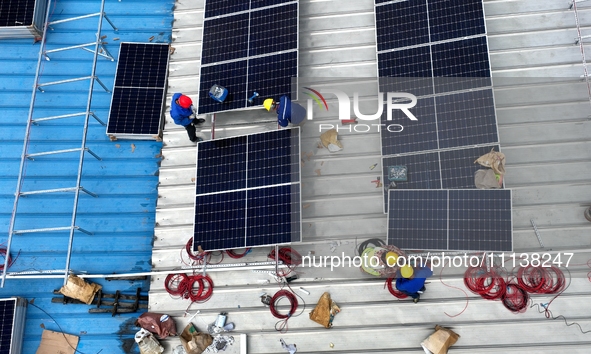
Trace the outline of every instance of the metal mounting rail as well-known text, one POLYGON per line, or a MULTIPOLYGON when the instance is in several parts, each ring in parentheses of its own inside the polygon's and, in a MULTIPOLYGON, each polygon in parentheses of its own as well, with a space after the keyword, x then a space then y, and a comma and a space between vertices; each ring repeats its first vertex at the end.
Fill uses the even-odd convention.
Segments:
POLYGON ((579 45, 581 54, 584 73, 582 76, 586 83, 588 92, 589 102, 591 106, 591 83, 589 79, 589 71, 587 65, 584 44, 584 39, 591 36, 583 36, 581 32, 581 27, 579 19, 579 15, 577 9, 577 2, 581 3, 589 0, 573 0, 570 4, 569 9, 573 10, 577 32, 577 37, 575 40, 575 45, 579 45))
MULTIPOLYGON (((48 0, 47 9, 45 16, 45 26, 42 37, 27 120, 15 195, 6 244, 6 253, 10 254, 13 236, 17 234, 63 231, 69 231, 68 248, 65 263, 65 268, 61 273, 65 284, 69 275, 73 241, 75 231, 79 231, 92 236, 91 231, 82 228, 76 224, 80 191, 94 197, 99 196, 82 187, 81 180, 85 153, 87 152, 99 160, 102 160, 86 146, 89 118, 92 117, 102 125, 106 125, 91 109, 92 96, 95 81, 106 91, 111 92, 96 76, 97 60, 99 56, 114 61, 101 38, 103 19, 107 21, 116 32, 118 30, 108 18, 104 12, 105 0, 101 0, 99 12, 81 16, 49 22, 52 9, 52 0, 48 0), (18 204, 20 197, 35 194, 52 193, 56 192, 74 192, 74 198, 70 225, 68 226, 14 230, 18 213, 18 204), (79 152, 78 167, 75 186, 66 188, 50 189, 23 192, 22 189, 27 163, 35 163, 33 157, 41 158, 45 155, 79 152), (78 113, 73 113, 41 118, 33 118, 37 93, 44 92, 41 87, 46 86, 64 84, 84 80, 89 80, 88 97, 84 112, 78 113), (77 117, 84 117, 83 132, 80 147, 76 148, 31 153, 27 153, 29 148, 31 128, 40 129, 41 122, 55 119, 77 117), (41 65, 44 60, 50 60, 48 54, 77 48, 93 53, 91 74, 85 77, 44 83, 40 83, 41 65), (71 46, 58 49, 46 50, 45 46, 47 41, 48 30, 49 26, 92 17, 98 17, 98 27, 94 42, 71 46), (87 47, 94 45, 93 51, 87 47)), ((8 271, 8 257, 4 260, 4 267, 2 271, 0 287, 4 287, 8 271)), ((60 62, 55 57, 53 61, 60 62)))

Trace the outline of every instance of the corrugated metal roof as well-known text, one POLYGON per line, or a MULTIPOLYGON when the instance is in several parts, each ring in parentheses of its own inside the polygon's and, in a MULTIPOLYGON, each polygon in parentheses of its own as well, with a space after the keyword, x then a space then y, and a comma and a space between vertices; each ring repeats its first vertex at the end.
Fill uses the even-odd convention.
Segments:
MULTIPOLYGON (((81 193, 76 223, 94 234, 75 233, 71 263, 71 270, 93 274, 129 273, 149 270, 154 230, 159 168, 162 143, 155 141, 110 141, 103 126, 91 118, 86 145, 102 158, 100 162, 88 154, 83 163, 82 186, 99 196, 95 198, 81 193)), ((138 329, 133 324, 136 314, 113 316, 109 314, 89 314, 87 305, 67 305, 51 303, 52 291, 62 286, 62 279, 39 279, 27 280, 7 279, 4 288, 0 289, 0 297, 17 296, 27 297, 48 314, 31 305, 28 309, 23 353, 34 353, 39 345, 43 326, 48 329, 67 332, 81 337, 78 350, 85 353, 124 353, 139 352, 132 338, 138 329)), ((6 243, 27 120, 40 44, 30 39, 0 40, 0 154, 3 162, 0 166, 0 242, 6 243)), ((103 28, 107 49, 117 58, 120 42, 148 42, 151 36, 153 42, 169 42, 171 34, 173 1, 121 1, 107 0, 104 11, 118 28, 117 33, 104 21, 103 28)), ((12 257, 17 259, 10 272, 56 269, 65 269, 68 232, 15 234, 12 244, 12 257)), ((35 228, 69 225, 72 214, 73 195, 64 193, 20 197, 16 228, 35 228)), ((78 164, 78 153, 43 156, 27 163, 23 190, 52 189, 75 186, 78 164)), ((29 153, 80 147, 83 128, 83 116, 45 122, 31 128, 29 153)), ((84 111, 87 102, 88 80, 81 82, 47 87, 44 93, 38 93, 33 118, 84 111)), ((40 83, 91 75, 92 54, 81 50, 70 50, 52 54, 52 61, 42 63, 40 83)), ((61 48, 95 41, 98 17, 54 25, 47 37, 47 49, 61 48)), ((60 0, 51 4, 51 20, 66 19, 100 12, 100 1, 60 0)), ((94 279, 106 293, 123 292, 133 294, 139 286, 145 296, 150 286, 149 280, 133 281, 94 279)), ((92 109, 102 121, 107 121, 111 96, 95 84, 92 109)), ((99 57, 96 76, 110 89, 113 85, 116 63, 99 57)))
MULTIPOLYGON (((590 289, 585 262, 591 257, 590 223, 584 219, 583 212, 591 197, 587 179, 589 166, 589 99, 585 82, 580 79, 583 69, 579 47, 573 44, 577 34, 574 15, 567 4, 549 0, 484 0, 501 144, 507 159, 506 187, 513 189, 515 252, 573 251, 575 255, 569 269, 572 274, 572 282, 566 292, 552 303, 553 314, 567 316, 569 323, 576 320, 584 330, 591 330, 590 289), (529 220, 534 218, 546 247, 541 249, 529 220)), ((576 326, 567 327, 561 319, 549 321, 533 307, 524 314, 513 315, 498 302, 486 301, 463 291, 462 269, 445 269, 444 283, 434 276, 419 304, 394 299, 384 288, 381 279, 351 275, 348 279, 305 273, 292 286, 306 288, 312 295, 303 295, 307 305, 302 316, 289 319, 289 332, 281 334, 274 330, 275 319, 259 301, 260 292, 275 293, 278 289, 266 274, 248 271, 210 272, 216 286, 213 297, 206 303, 193 305, 188 312, 202 311, 193 322, 202 330, 221 311, 229 311, 229 320, 236 323, 236 333, 248 333, 248 353, 282 353, 278 338, 297 344, 299 352, 377 353, 422 352, 419 343, 431 333, 435 323, 451 327, 462 336, 450 353, 553 353, 557 352, 586 353, 591 344, 591 334, 582 334, 576 326), (329 291, 342 309, 331 330, 322 329, 309 320, 307 314, 323 291, 329 291)), ((302 170, 303 216, 303 243, 295 246, 302 254, 314 250, 316 255, 353 254, 355 239, 385 238, 387 220, 381 211, 382 194, 371 182, 381 172, 379 134, 341 133, 339 137, 345 148, 336 155, 317 149, 319 123, 336 121, 337 117, 324 112, 303 127, 302 153, 307 153, 302 170), (335 254, 330 251, 330 239, 340 240, 335 254), (379 164, 373 172, 367 168, 375 163, 379 164)), ((377 73, 373 0, 347 1, 325 1, 301 0, 300 5, 300 77, 375 77, 377 73)), ((173 125, 167 116, 156 220, 157 224, 153 258, 154 271, 168 271, 182 267, 179 251, 192 235, 195 150, 182 128, 173 125)), ((171 59, 169 92, 183 92, 196 98, 204 5, 202 1, 177 3, 173 33, 175 52, 171 59)), ((255 111, 216 114, 216 137, 275 129, 274 117, 255 111)), ((173 299, 163 289, 164 276, 154 277, 150 300, 152 310, 174 314, 178 326, 186 323, 187 300, 173 299)), ((583 32, 591 26, 591 8, 580 5, 579 12, 583 32)), ((266 259, 267 249, 256 249, 246 258, 251 261, 266 259)), ((535 297, 535 302, 547 303, 552 297, 535 297)), ((178 344, 174 338, 164 343, 169 349, 178 344)), ((202 132, 205 138, 211 135, 207 126, 202 132)), ((239 353, 236 343, 228 352, 239 353)))

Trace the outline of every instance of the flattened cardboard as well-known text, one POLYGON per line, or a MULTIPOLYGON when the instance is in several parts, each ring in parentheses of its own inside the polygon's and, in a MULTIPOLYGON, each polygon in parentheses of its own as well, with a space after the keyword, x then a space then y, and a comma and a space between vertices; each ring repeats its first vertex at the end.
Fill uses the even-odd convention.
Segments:
POLYGON ((42 339, 39 348, 37 349, 36 354, 74 354, 77 347, 79 341, 79 337, 77 336, 49 330, 44 330, 42 334, 42 339))

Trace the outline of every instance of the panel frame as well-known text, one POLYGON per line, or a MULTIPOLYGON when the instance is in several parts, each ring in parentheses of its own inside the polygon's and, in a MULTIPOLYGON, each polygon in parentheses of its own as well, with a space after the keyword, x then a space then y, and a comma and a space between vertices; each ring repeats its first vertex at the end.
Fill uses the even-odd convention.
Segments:
MULTIPOLYGON (((244 188, 220 191, 209 193, 196 194, 194 198, 194 207, 193 205, 194 216, 196 219, 197 201, 197 197, 206 195, 232 193, 238 191, 245 191, 246 193, 244 214, 245 218, 244 247, 261 247, 288 244, 302 241, 302 197, 301 188, 302 170, 300 162, 301 158, 301 131, 299 127, 292 127, 277 130, 238 135, 229 137, 220 138, 215 140, 222 140, 240 137, 246 137, 246 157, 246 181, 248 181, 248 146, 249 142, 248 137, 255 135, 267 134, 280 131, 290 131, 291 137, 290 142, 292 141, 294 134, 297 134, 297 146, 290 144, 290 152, 291 164, 297 167, 297 181, 291 181, 287 183, 283 183, 258 186, 250 188, 248 185, 244 188), (298 197, 296 201, 298 205, 299 220, 298 224, 299 232, 297 241, 293 241, 293 233, 291 236, 292 241, 279 243, 265 244, 251 246, 247 246, 248 234, 248 202, 248 191, 256 189, 261 189, 282 186, 297 186, 299 190, 298 197), (297 156, 293 156, 297 151, 297 156), (297 133, 292 132, 297 130, 297 133)), ((193 241, 192 250, 197 253, 197 246, 195 236, 195 219, 193 220, 193 241)), ((220 248, 218 249, 207 249, 206 252, 224 250, 228 248, 220 248)), ((291 203, 294 204, 293 195, 291 193, 290 198, 291 203)), ((195 178, 195 183, 197 183, 197 172, 198 166, 197 166, 195 178)), ((196 161, 198 158, 199 150, 197 147, 197 152, 196 161)), ((202 143, 200 141, 197 146, 202 143)), ((293 176, 293 172, 289 175, 293 176)), ((194 190, 196 192, 196 185, 194 190)))
MULTIPOLYGON (((473 189, 441 189, 439 190, 414 190, 416 192, 428 192, 433 191, 437 192, 442 191, 446 191, 447 217, 447 246, 445 249, 439 248, 425 248, 419 250, 438 251, 462 251, 471 252, 469 251, 478 252, 513 252, 514 246, 513 198, 513 194, 511 189, 489 189, 485 190, 473 189), (509 213, 510 219, 505 221, 509 222, 510 232, 510 236, 511 249, 487 250, 489 249, 450 249, 450 227, 449 223, 450 217, 450 192, 460 192, 462 191, 468 191, 502 193, 508 193, 508 200, 510 204, 509 213)), ((390 239, 389 232, 390 234, 391 218, 389 214, 391 210, 389 208, 388 212, 387 223, 387 228, 386 226, 388 244, 396 244, 390 239)), ((388 199, 394 193, 396 193, 396 190, 390 190, 388 193, 388 199)), ((416 250, 417 248, 411 248, 398 246, 402 249, 411 249, 416 250)), ((412 194, 413 190, 405 190, 412 194)))
MULTIPOLYGON (((114 131, 109 131, 109 124, 111 121, 111 114, 114 96, 111 92, 108 121, 107 120, 106 134, 110 136, 119 139, 142 140, 157 140, 161 138, 165 118, 164 116, 165 110, 167 89, 169 72, 170 58, 170 52, 168 48, 166 67, 164 71, 165 75, 163 86, 162 88, 157 88, 163 90, 163 94, 161 108, 159 113, 158 128, 155 133, 121 133, 114 131)), ((170 47, 169 43, 120 42, 120 49, 123 44, 135 45, 157 45, 170 47)), ((118 58, 113 89, 113 93, 116 87, 125 88, 134 88, 134 87, 124 86, 115 86, 117 75, 119 68, 119 56, 118 58)), ((154 87, 136 87, 137 88, 149 88, 154 89, 154 87)))

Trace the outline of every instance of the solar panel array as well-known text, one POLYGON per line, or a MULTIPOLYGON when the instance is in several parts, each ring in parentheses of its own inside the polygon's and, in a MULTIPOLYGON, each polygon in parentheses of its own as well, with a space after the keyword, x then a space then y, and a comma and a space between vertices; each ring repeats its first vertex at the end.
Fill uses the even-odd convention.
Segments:
POLYGON ((33 19, 36 0, 2 0, 0 3, 0 27, 24 26, 28 26, 33 23, 33 19))
POLYGON ((121 43, 116 75, 115 80, 107 129, 107 134, 120 135, 144 135, 150 137, 159 134, 161 127, 168 69, 169 53, 169 44, 137 43, 121 43))
POLYGON ((453 189, 451 190, 389 190, 388 244, 393 244, 404 249, 431 250, 498 251, 512 251, 512 225, 511 190, 465 190, 453 189))
POLYGON ((15 324, 14 322, 15 318, 16 299, 2 299, 0 302, 0 354, 10 354, 12 343, 13 337, 12 337, 15 324))
POLYGON ((200 114, 221 111, 245 108, 249 105, 248 99, 256 92, 260 94, 254 104, 261 105, 264 98, 291 95, 291 79, 298 76, 298 17, 299 5, 297 0, 286 1, 282 0, 207 0, 205 6, 205 17, 203 33, 198 111, 200 114), (215 83, 228 89, 228 96, 222 104, 209 97, 209 90, 215 83))
POLYGON ((197 250, 199 245, 207 251, 297 242, 301 240, 300 145, 300 130, 295 128, 201 142, 197 144, 197 158, 196 189, 193 249, 197 250))

